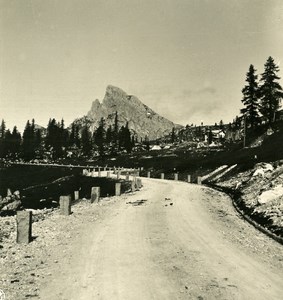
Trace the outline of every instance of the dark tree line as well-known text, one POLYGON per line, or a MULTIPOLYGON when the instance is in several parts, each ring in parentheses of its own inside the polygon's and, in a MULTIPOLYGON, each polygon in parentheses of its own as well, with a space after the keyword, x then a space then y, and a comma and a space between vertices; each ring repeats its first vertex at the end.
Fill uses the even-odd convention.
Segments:
POLYGON ((116 111, 113 129, 111 125, 107 128, 106 127, 104 118, 101 118, 99 125, 97 129, 93 134, 93 140, 95 145, 98 149, 100 155, 103 156, 105 153, 106 149, 112 154, 116 154, 121 151, 125 151, 128 153, 130 153, 135 144, 135 140, 133 134, 132 136, 128 126, 128 121, 125 126, 121 126, 119 129, 118 120, 118 115, 116 111))
POLYGON ((0 157, 4 157, 9 156, 15 158, 20 151, 21 143, 21 139, 22 141, 21 135, 18 131, 16 126, 15 125, 12 132, 12 134, 8 128, 6 131, 6 125, 3 119, 0 126, 0 157))
POLYGON ((22 156, 27 160, 33 159, 34 158, 39 147, 41 142, 41 134, 39 128, 37 131, 35 128, 35 122, 33 118, 32 123, 28 120, 23 133, 22 148, 22 156))
POLYGON ((246 124, 253 128, 257 126, 260 122, 261 117, 265 122, 270 123, 275 122, 276 113, 280 107, 281 100, 283 97, 283 91, 281 86, 278 81, 280 78, 277 74, 279 71, 279 67, 275 63, 273 58, 269 57, 266 62, 264 66, 264 71, 261 75, 259 82, 258 80, 258 75, 256 75, 256 71, 253 65, 250 65, 249 69, 246 75, 246 80, 247 84, 245 86, 242 90, 243 97, 242 100, 244 107, 241 111, 246 120, 246 124))
POLYGON ((54 159, 65 157, 70 152, 86 156, 93 156, 98 153, 102 157, 108 154, 117 154, 122 151, 131 152, 135 144, 135 140, 128 127, 128 123, 119 128, 118 116, 116 112, 114 125, 106 128, 106 121, 101 117, 98 128, 92 133, 88 124, 82 127, 74 122, 71 126, 70 130, 65 128, 64 121, 58 122, 54 119, 49 120, 45 135, 41 129, 35 128, 35 123, 34 119, 30 122, 28 119, 22 137, 15 126, 12 132, 6 129, 5 121, 3 119, 0 128, 0 157, 21 158, 25 160, 30 160, 37 158, 48 157, 54 159))

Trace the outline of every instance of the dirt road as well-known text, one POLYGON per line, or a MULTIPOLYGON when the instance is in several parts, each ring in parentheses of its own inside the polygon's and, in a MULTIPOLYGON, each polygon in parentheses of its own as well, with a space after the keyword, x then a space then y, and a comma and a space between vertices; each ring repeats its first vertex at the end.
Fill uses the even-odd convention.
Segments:
POLYGON ((89 218, 93 210, 100 208, 93 206, 87 211, 88 216, 78 216, 77 221, 84 222, 78 230, 72 233, 72 239, 68 253, 61 253, 58 258, 59 262, 52 265, 50 277, 41 284, 40 299, 89 299, 139 299, 262 299, 282 299, 283 291, 283 253, 282 246, 265 236, 239 217, 232 207, 229 197, 210 189, 180 182, 149 179, 143 179, 144 186, 141 192, 121 197, 120 201, 115 202, 105 215, 96 222, 91 222, 89 218))

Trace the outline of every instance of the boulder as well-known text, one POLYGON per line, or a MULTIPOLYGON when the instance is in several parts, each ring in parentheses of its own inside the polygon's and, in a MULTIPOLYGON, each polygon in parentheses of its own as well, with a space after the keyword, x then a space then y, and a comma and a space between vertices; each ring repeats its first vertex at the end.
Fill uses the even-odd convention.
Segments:
POLYGON ((13 211, 17 211, 18 209, 21 205, 21 201, 19 200, 14 200, 14 201, 9 203, 1 209, 4 211, 4 210, 13 211))
POLYGON ((274 188, 270 190, 264 191, 258 198, 258 203, 260 204, 264 204, 269 202, 283 195, 283 186, 281 185, 279 185, 274 188))

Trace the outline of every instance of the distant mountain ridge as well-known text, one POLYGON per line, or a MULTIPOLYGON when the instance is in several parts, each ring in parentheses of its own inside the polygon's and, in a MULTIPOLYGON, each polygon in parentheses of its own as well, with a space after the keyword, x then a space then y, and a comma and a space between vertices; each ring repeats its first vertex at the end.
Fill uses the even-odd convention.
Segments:
POLYGON ((90 125, 91 130, 97 128, 99 122, 102 117, 105 119, 107 127, 114 124, 115 115, 117 111, 120 128, 128 122, 129 129, 139 138, 143 138, 148 137, 150 140, 162 137, 172 131, 173 126, 179 128, 183 126, 174 123, 156 113, 150 108, 144 104, 135 96, 129 95, 121 89, 111 85, 107 85, 106 92, 102 102, 96 99, 92 104, 90 111, 84 117, 73 121, 77 124, 83 125, 87 123, 90 125))

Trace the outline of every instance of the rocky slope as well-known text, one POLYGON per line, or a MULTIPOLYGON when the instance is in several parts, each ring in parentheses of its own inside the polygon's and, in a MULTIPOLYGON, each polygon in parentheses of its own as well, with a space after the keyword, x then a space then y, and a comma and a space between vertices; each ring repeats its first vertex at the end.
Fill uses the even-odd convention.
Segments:
POLYGON ((216 183, 217 187, 227 188, 238 195, 236 201, 237 206, 259 224, 266 228, 273 233, 282 238, 283 238, 283 161, 281 160, 270 163, 258 163, 251 169, 234 174, 229 175, 222 179, 217 180, 216 183))
POLYGON ((75 123, 82 125, 89 123, 92 130, 94 130, 98 125, 99 120, 103 117, 106 121, 106 126, 114 124, 116 111, 118 114, 118 119, 120 128, 128 122, 129 128, 138 138, 143 138, 147 137, 152 140, 160 137, 171 132, 173 127, 182 127, 177 125, 163 117, 159 115, 143 103, 135 96, 129 95, 119 88, 109 85, 106 90, 106 92, 102 103, 98 100, 94 101, 90 110, 86 116, 80 119, 75 120, 75 123))

